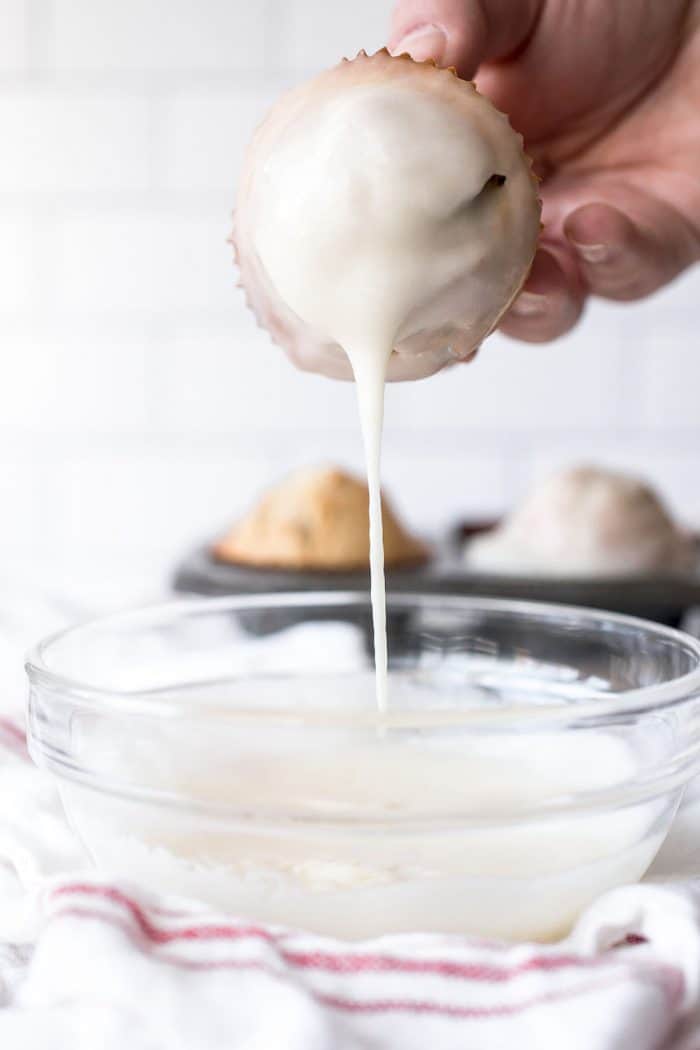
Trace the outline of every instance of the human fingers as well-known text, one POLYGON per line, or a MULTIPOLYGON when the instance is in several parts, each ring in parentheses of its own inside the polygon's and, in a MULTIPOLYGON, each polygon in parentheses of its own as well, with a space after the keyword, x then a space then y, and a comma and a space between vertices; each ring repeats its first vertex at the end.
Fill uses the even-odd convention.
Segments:
POLYGON ((581 313, 587 294, 620 301, 638 300, 659 289, 700 258, 700 234, 674 205, 635 184, 580 176, 550 186, 545 182, 542 189, 545 228, 544 241, 523 291, 503 319, 501 327, 506 333, 528 341, 539 342, 557 337, 573 326, 581 313))
POLYGON ((502 60, 517 51, 527 38, 536 22, 544 0, 398 0, 393 12, 389 48, 395 54, 406 52, 418 61, 433 59, 441 66, 454 66, 459 75, 467 79, 473 78, 481 62, 502 60))
POLYGON ((499 327, 507 335, 529 342, 538 343, 550 341, 562 335, 574 326, 582 313, 585 301, 585 291, 579 278, 575 260, 571 252, 559 245, 544 243, 538 250, 529 275, 523 289, 502 319, 499 327))
POLYGON ((665 202, 638 191, 625 193, 621 187, 615 191, 615 205, 604 200, 587 203, 570 211, 564 222, 563 231, 576 257, 583 281, 593 294, 613 300, 628 301, 645 297, 665 285, 700 257, 700 237, 675 209, 665 202))

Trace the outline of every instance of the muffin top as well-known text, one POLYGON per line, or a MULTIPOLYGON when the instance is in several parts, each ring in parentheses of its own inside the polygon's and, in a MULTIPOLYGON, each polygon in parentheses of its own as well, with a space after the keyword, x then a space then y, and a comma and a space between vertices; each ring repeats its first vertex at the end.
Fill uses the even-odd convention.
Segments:
MULTIPOLYGON (((252 510, 215 544, 212 554, 221 561, 264 568, 301 569, 332 571, 363 569, 369 567, 369 543, 368 524, 369 500, 367 484, 335 466, 300 469, 266 492, 252 510)), ((406 531, 396 517, 387 500, 383 499, 382 513, 384 536, 385 562, 387 566, 419 565, 428 559, 428 551, 425 545, 406 531)))
POLYGON ((562 470, 535 486, 523 502, 495 530, 470 542, 466 549, 466 560, 471 567, 482 571, 545 575, 630 575, 664 571, 678 571, 692 566, 695 556, 692 538, 679 528, 655 491, 640 479, 596 466, 583 465, 562 470))

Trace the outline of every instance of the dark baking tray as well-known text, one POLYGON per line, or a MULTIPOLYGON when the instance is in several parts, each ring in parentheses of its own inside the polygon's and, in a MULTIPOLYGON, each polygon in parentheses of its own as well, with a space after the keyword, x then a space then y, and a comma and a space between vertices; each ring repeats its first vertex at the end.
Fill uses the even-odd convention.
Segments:
MULTIPOLYGON (((251 568, 222 562, 212 556, 207 545, 192 552, 177 568, 173 581, 176 591, 204 595, 225 595, 307 591, 367 591, 369 586, 368 570, 336 572, 332 571, 307 571, 251 568)), ((416 568, 388 569, 386 573, 387 589, 407 591, 417 588, 423 592, 428 591, 435 577, 432 566, 427 565, 416 568)))
POLYGON ((490 574, 476 572, 463 563, 464 542, 495 527, 497 521, 466 521, 451 530, 446 542, 446 562, 450 564, 443 582, 456 589, 449 592, 549 602, 595 608, 637 616, 673 626, 679 626, 687 610, 700 604, 700 539, 698 543, 698 559, 695 568, 683 573, 652 574, 643 576, 555 577, 490 574))
MULTIPOLYGON (((228 595, 318 591, 366 592, 369 588, 369 571, 348 571, 342 572, 259 569, 220 562, 211 555, 208 545, 196 550, 180 564, 174 576, 173 584, 176 591, 190 594, 220 596, 228 595)), ((434 590, 435 577, 431 567, 427 565, 415 568, 388 569, 386 573, 387 590, 394 591, 429 593, 434 590)), ((257 634, 265 634, 299 622, 300 614, 283 610, 271 610, 265 613, 252 612, 246 613, 245 622, 248 629, 257 634)), ((405 614, 390 613, 387 622, 387 629, 395 651, 404 632, 405 614)), ((361 608, 346 610, 345 619, 361 626, 367 635, 368 646, 371 641, 371 624, 366 610, 361 608)), ((328 618, 337 619, 337 611, 329 609, 328 618)), ((317 618, 323 614, 319 609, 316 614, 317 618)))
MULTIPOLYGON (((681 575, 658 575, 641 577, 549 578, 476 573, 463 563, 462 554, 464 540, 494 526, 494 521, 464 522, 450 531, 447 537, 434 545, 435 556, 431 562, 420 568, 388 569, 386 575, 387 591, 481 596, 532 600, 584 606, 625 613, 677 626, 689 608, 700 605, 700 558, 697 570, 681 575)), ((223 563, 213 558, 207 545, 192 552, 176 570, 173 583, 177 592, 204 595, 227 595, 278 592, 339 590, 363 592, 369 589, 368 571, 330 572, 263 570, 223 563)))

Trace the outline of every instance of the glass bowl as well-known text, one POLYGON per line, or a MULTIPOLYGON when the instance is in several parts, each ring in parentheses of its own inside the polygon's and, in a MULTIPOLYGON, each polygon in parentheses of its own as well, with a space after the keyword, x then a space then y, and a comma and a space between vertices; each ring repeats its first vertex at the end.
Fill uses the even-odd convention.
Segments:
POLYGON ((673 630, 623 616, 583 609, 474 598, 393 595, 388 604, 390 667, 389 712, 380 719, 374 701, 370 611, 367 596, 342 592, 185 600, 109 617, 53 635, 29 657, 29 741, 34 760, 55 776, 68 817, 99 869, 197 899, 242 916, 355 940, 394 931, 443 931, 515 939, 552 939, 564 933, 581 910, 603 890, 641 878, 666 836, 686 782, 697 772, 700 746, 700 643, 673 630))

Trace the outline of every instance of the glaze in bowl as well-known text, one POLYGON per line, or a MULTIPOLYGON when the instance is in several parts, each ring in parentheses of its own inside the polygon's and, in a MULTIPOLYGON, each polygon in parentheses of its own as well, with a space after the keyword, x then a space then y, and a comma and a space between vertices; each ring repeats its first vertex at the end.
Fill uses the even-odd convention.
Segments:
POLYGON ((561 606, 461 597, 397 594, 389 597, 389 714, 380 719, 374 703, 369 602, 365 594, 307 593, 183 600, 98 620, 45 639, 29 657, 29 741, 33 759, 54 775, 68 816, 99 869, 255 919, 355 940, 396 931, 444 931, 513 939, 558 937, 597 894, 642 877, 667 834, 686 783, 699 770, 700 643, 674 630, 624 616, 561 606))

